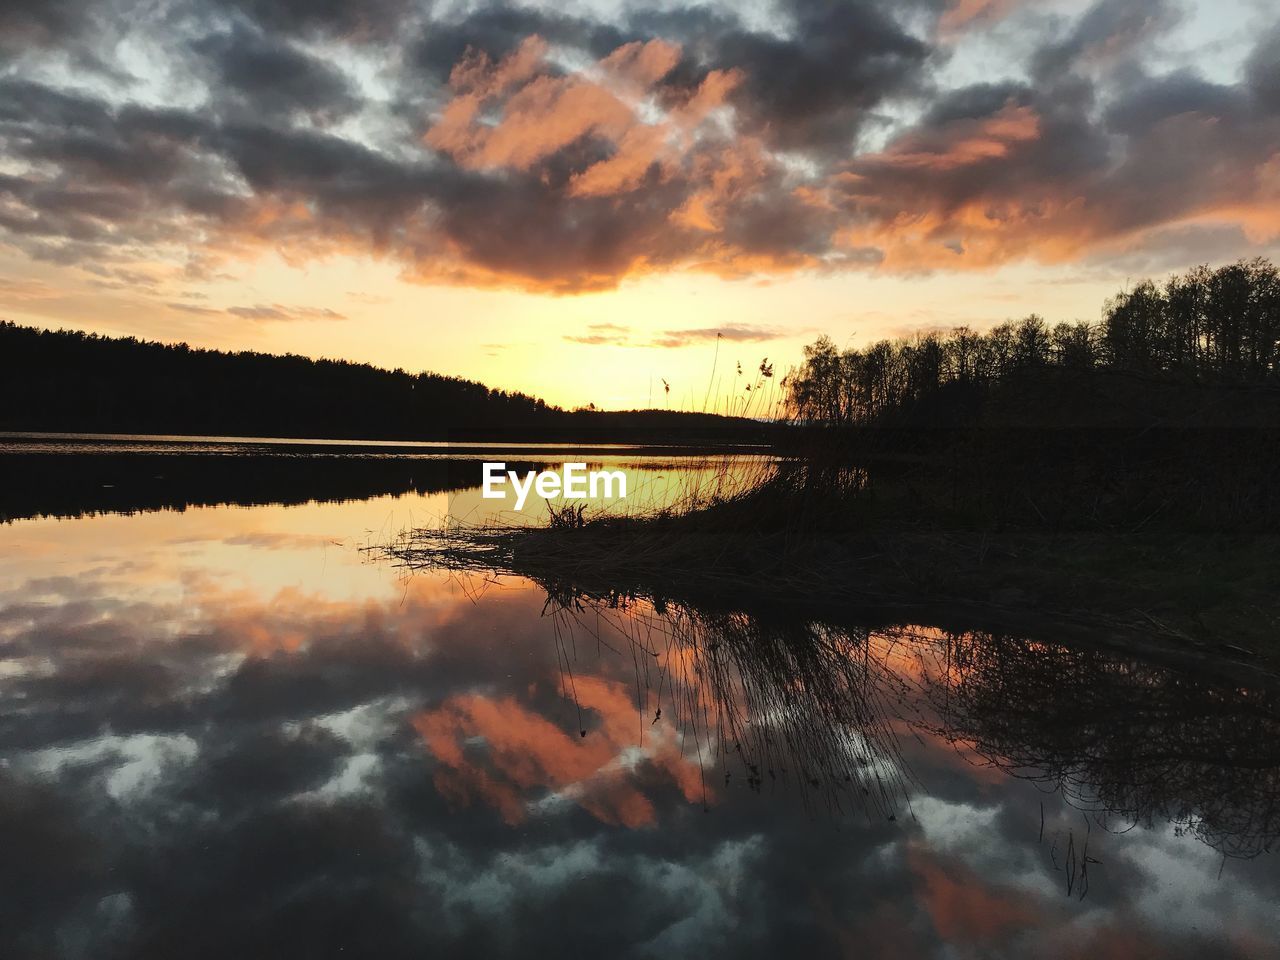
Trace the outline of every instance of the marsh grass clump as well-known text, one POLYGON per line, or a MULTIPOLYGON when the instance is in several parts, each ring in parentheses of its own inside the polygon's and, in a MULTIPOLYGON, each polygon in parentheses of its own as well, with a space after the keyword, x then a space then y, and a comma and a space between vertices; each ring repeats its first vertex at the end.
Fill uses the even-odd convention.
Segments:
MULTIPOLYGON (((1109 302, 1102 323, 1049 326, 1036 315, 980 333, 965 329, 840 351, 825 337, 806 349, 804 363, 781 379, 771 410, 773 453, 744 470, 729 457, 709 469, 715 480, 636 512, 591 513, 577 507, 557 508, 541 529, 455 531, 445 543, 409 536, 394 548, 405 563, 501 563, 507 570, 541 579, 565 577, 589 586, 698 597, 765 597, 795 604, 945 604, 1006 616, 1013 612, 1159 632, 1181 643, 1280 658, 1280 330, 1280 273, 1260 259, 1174 277, 1163 288, 1145 282, 1109 302)), ((773 367, 765 361, 742 396, 774 395, 773 367)))
POLYGON ((899 747, 895 724, 918 722, 904 682, 885 661, 884 646, 866 630, 837 628, 814 620, 764 617, 742 612, 612 593, 595 596, 550 585, 545 613, 552 619, 568 698, 574 698, 572 676, 577 650, 603 651, 602 656, 619 656, 633 665, 638 739, 643 743, 654 729, 677 731, 684 755, 697 761, 703 775, 703 801, 741 788, 755 793, 796 790, 806 806, 836 814, 861 813, 874 820, 895 820, 910 813, 911 773, 899 747))
POLYGON ((576 703, 574 675, 599 656, 632 665, 637 741, 672 737, 701 770, 704 804, 735 791, 797 791, 806 806, 838 815, 860 814, 877 821, 912 818, 914 740, 928 749, 952 747, 966 760, 1036 784, 1052 805, 1039 834, 1044 857, 1064 876, 1067 895, 1087 896, 1089 868, 1103 862, 1107 833, 1167 822, 1229 858, 1251 858, 1269 850, 1280 835, 1280 782, 1276 774, 1280 682, 1218 662, 1209 666, 1067 641, 1054 629, 1036 636, 857 614, 825 618, 756 602, 750 605, 700 603, 612 590, 589 592, 562 578, 543 582, 563 676, 562 694, 576 703))
POLYGON ((403 566, 513 574, 598 595, 638 595, 706 603, 764 603, 812 611, 857 608, 951 611, 979 624, 1012 626, 1051 621, 1121 643, 1160 641, 1202 654, 1265 662, 1277 655, 1275 639, 1280 633, 1280 536, 1242 531, 1206 532, 1147 519, 1127 526, 1077 520, 1045 523, 1056 501, 1039 492, 996 520, 984 504, 953 500, 952 479, 916 463, 892 461, 883 469, 812 456, 779 459, 752 467, 754 481, 725 496, 697 494, 632 514, 594 512, 580 504, 552 507, 544 526, 456 526, 439 530, 408 531, 383 548, 384 555, 403 566))
POLYGON ((972 633, 949 636, 945 671, 930 674, 923 689, 938 711, 938 734, 953 742, 964 742, 993 766, 1059 794, 1103 829, 1121 833, 1133 826, 1171 822, 1179 834, 1195 836, 1229 858, 1252 858, 1270 850, 1280 834, 1280 717, 1276 683, 1219 679, 1200 671, 1187 673, 1156 661, 1121 657, 1093 648, 1041 642, 1018 636, 972 633))

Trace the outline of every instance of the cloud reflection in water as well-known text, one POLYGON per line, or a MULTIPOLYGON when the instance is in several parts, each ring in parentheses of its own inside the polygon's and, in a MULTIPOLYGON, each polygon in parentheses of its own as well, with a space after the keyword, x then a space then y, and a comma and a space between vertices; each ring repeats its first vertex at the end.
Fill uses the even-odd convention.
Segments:
POLYGON ((1271 856, 1222 862, 1221 853, 1258 853, 1275 837, 1276 696, 1147 663, 1017 638, 798 622, 622 601, 550 609, 539 586, 511 579, 479 590, 437 575, 402 580, 350 550, 353 532, 378 528, 408 501, 378 498, 345 504, 189 510, 185 513, 22 522, 0 529, 0 842, 8 854, 0 878, 0 945, 5 956, 328 956, 341 947, 357 955, 616 953, 641 956, 692 953, 930 956, 1274 956, 1267 932, 1280 886, 1271 856), (1068 896, 1061 852, 1090 831, 1089 894, 1068 896))

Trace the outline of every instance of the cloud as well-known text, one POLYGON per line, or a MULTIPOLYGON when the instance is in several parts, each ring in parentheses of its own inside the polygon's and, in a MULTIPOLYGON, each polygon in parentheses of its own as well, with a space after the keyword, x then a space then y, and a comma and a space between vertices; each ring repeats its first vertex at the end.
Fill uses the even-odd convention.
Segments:
POLYGON ((365 0, 357 5, 340 0, 214 0, 215 4, 229 13, 244 15, 267 30, 296 35, 338 38, 369 42, 387 40, 412 13, 410 0, 365 0))
POLYGON ((292 307, 279 304, 245 307, 240 306, 227 308, 226 313, 245 319, 260 321, 334 320, 345 320, 346 316, 328 308, 300 307, 292 307))
POLYGON ((938 19, 938 32, 945 38, 950 38, 975 25, 993 22, 1003 18, 1019 5, 1022 0, 951 0, 938 19))
POLYGON ((242 263, 272 251, 295 263, 342 255, 372 256, 397 264, 407 280, 570 293, 613 288, 628 277, 691 270, 731 278, 781 274, 986 269, 1027 259, 1053 263, 1144 252, 1153 264, 1173 260, 1205 238, 1234 236, 1232 252, 1266 249, 1276 238, 1280 136, 1274 32, 1261 37, 1234 82, 1214 82, 1155 48, 1181 16, 1170 3, 1101 1, 1074 18, 1018 17, 1026 48, 1002 82, 956 85, 940 67, 964 52, 943 44, 949 34, 1011 14, 1006 0, 967 0, 903 10, 870 0, 829 5, 785 0, 749 23, 725 3, 678 9, 635 6, 612 18, 487 2, 457 10, 389 0, 368 5, 230 0, 198 8, 163 0, 145 21, 127 14, 127 4, 23 3, 5 8, 5 23, 28 39, 13 52, 17 69, 0 79, 0 233, 5 244, 41 262, 93 270, 107 283, 144 264, 168 301, 195 277, 236 273, 242 263), (54 63, 92 64, 94 83, 67 84, 54 63), (149 51, 146 63, 122 60, 125 49, 149 51))
POLYGON ((744 325, 726 325, 728 326, 674 330, 667 330, 650 342, 650 346, 674 348, 723 339, 727 341, 743 343, 764 342, 788 335, 787 332, 775 328, 744 325))
POLYGON ((628 342, 629 327, 607 322, 587 324, 588 333, 575 335, 565 335, 563 339, 569 342, 587 345, 622 345, 628 342))
POLYGON ((304 52, 288 41, 240 25, 225 33, 210 34, 192 43, 192 48, 205 62, 210 72, 209 85, 221 109, 234 108, 260 120, 265 117, 287 118, 296 113, 324 122, 339 119, 357 110, 361 104, 341 70, 304 52))
POLYGON ((944 269, 983 269, 1031 256, 1043 262, 1063 262, 1157 246, 1161 234, 1178 225, 1206 231, 1231 224, 1249 232, 1257 245, 1274 241, 1277 203, 1271 166, 1280 140, 1280 123, 1257 114, 1244 90, 1181 73, 1157 77, 1140 76, 1096 120, 1092 83, 1068 76, 1046 90, 1013 84, 973 86, 939 99, 929 113, 876 154, 856 158, 833 178, 825 198, 844 214, 843 242, 884 252, 883 269, 898 272, 944 269))
MULTIPOLYGON (((628 768, 639 759, 633 755, 621 764, 622 753, 634 750, 636 709, 625 684, 584 676, 574 689, 577 704, 599 729, 573 734, 510 698, 497 700, 476 694, 453 696, 438 708, 415 715, 412 723, 438 764, 434 780, 436 789, 456 807, 478 802, 495 809, 506 824, 517 825, 527 819, 534 792, 548 789, 606 823, 635 827, 654 825, 656 812, 652 801, 632 783, 628 768), (467 755, 466 742, 482 737, 486 754, 483 764, 467 755)), ((677 740, 663 731, 650 734, 642 755, 647 765, 669 777, 689 803, 698 802, 705 795, 697 759, 683 756, 677 740)))
POLYGON ((8 304, 15 304, 19 305, 33 301, 38 301, 54 299, 61 296, 60 292, 49 284, 38 280, 28 280, 0 278, 0 300, 8 304))
POLYGON ((740 70, 746 79, 734 102, 746 133, 766 140, 771 147, 839 156, 852 150, 865 122, 891 97, 918 89, 924 80, 930 46, 893 18, 885 7, 875 3, 813 3, 808 0, 785 0, 780 5, 785 14, 785 33, 728 28, 718 29, 707 44, 720 68, 740 70))
POLYGON ((1245 63, 1246 76, 1250 90, 1263 108, 1273 114, 1280 113, 1280 27, 1276 27, 1263 36, 1245 63))
POLYGON ((218 316, 224 314, 223 310, 198 305, 173 301, 166 304, 168 308, 174 310, 199 316, 218 316))
POLYGON ((1032 61, 1036 76, 1050 78, 1065 70, 1083 66, 1105 66, 1119 62, 1136 48, 1170 29, 1182 16, 1182 10, 1167 0, 1097 0, 1076 23, 1065 39, 1042 46, 1032 61))
MULTIPOLYGON (((1186 893, 1217 872, 1222 854, 1181 834, 1187 820, 1255 832, 1269 823, 1239 804, 1268 799, 1276 698, 1264 690, 1237 692, 1246 726, 1225 721, 1223 687, 1168 669, 1026 640, 1054 680, 1068 662, 1088 690, 1100 675, 1124 681, 1098 698, 1131 707, 1103 730, 1069 698, 1055 717, 990 694, 982 670, 958 693, 944 632, 865 630, 706 612, 720 651, 685 646, 674 607, 644 630, 564 637, 545 614, 546 593, 526 581, 477 596, 440 576, 374 579, 344 599, 295 587, 274 594, 242 589, 236 561, 203 549, 174 592, 172 538, 199 516, 151 515, 151 541, 6 557, 21 577, 0 583, 0 641, 6 698, 22 708, 0 713, 0 841, 29 868, 0 878, 0 952, 27 957, 55 939, 65 955, 173 955, 194 942, 205 956, 325 955, 337 943, 362 957, 554 955, 569 941, 595 956, 625 944, 651 955, 824 955, 850 944, 869 950, 1051 956, 1254 956, 1267 951, 1276 873, 1265 857, 1243 865, 1192 903, 1186 893), (1067 830, 1086 833, 1080 813, 1059 796, 1035 794, 1004 771, 1039 775, 1048 745, 1083 743, 1085 780, 1125 809, 1137 801, 1146 828, 1124 831, 1126 813, 1098 811, 1115 830, 1092 832, 1093 884, 1084 903, 1063 896, 1061 864, 1067 830), (805 777, 864 760, 889 692, 893 755, 911 767, 911 816, 865 816, 852 787, 830 806, 800 792, 805 777), (1229 726, 1230 743, 1256 749, 1209 751, 1215 763, 1187 765, 1185 785, 1146 775, 1134 800, 1135 728, 1152 741, 1135 759, 1168 771, 1169 739, 1214 745, 1229 726), (762 662, 759 649, 825 651, 834 673, 762 662), (666 639, 640 667, 618 640, 666 639), (1102 739, 1062 738, 1064 716, 1102 739), (736 725, 733 736, 707 736, 714 717, 736 725), (739 689, 746 700, 708 699, 715 687, 739 689), (763 789, 743 783, 752 763, 762 764, 763 789), (998 740, 1001 749, 969 752, 975 739, 998 740), (1233 776, 1249 790, 1213 790, 1233 776), (1221 795, 1217 819, 1199 808, 1221 795), (1185 708, 1169 718, 1169 690, 1185 708)), ((273 539, 272 511, 231 510, 205 531, 297 559, 293 538, 273 539)), ((992 664, 1025 642, 976 634, 956 640, 992 664)), ((595 623, 621 612, 602 604, 580 622, 595 623)))
POLYGON ((909 868, 918 879, 920 887, 919 895, 933 927, 947 943, 961 943, 980 947, 1009 938, 1011 932, 1032 929, 1046 923, 1045 908, 1033 896, 1014 889, 1003 890, 980 882, 977 876, 960 864, 927 854, 917 846, 909 846, 906 857, 909 868))
POLYGON ((1039 118, 1031 107, 1010 102, 986 117, 963 117, 904 135, 893 142, 891 148, 878 155, 869 155, 862 162, 869 166, 880 164, 890 167, 939 172, 1005 158, 1019 143, 1037 139, 1040 134, 1039 118))
POLYGON ((647 340, 639 341, 631 339, 631 328, 611 323, 588 324, 586 333, 563 336, 564 341, 585 345, 631 345, 645 347, 676 348, 720 340, 744 343, 768 341, 792 334, 778 328, 743 325, 730 325, 715 327, 667 330, 647 340))
POLYGON ((262 322, 289 322, 307 320, 346 320, 347 316, 331 309, 299 306, 287 306, 280 304, 262 304, 251 306, 237 306, 221 309, 176 301, 171 301, 165 304, 169 309, 193 315, 209 317, 223 315, 230 315, 241 319, 262 322))

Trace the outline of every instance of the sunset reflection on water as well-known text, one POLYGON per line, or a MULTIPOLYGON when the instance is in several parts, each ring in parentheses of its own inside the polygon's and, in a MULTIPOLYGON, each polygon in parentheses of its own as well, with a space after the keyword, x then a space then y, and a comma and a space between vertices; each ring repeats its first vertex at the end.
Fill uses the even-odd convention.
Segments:
POLYGON ((560 608, 529 580, 406 573, 373 561, 358 548, 426 517, 452 513, 476 491, 325 502, 18 520, 0 528, 0 836, 8 853, 0 934, 4 956, 328 955, 341 946, 357 955, 417 956, 429 948, 475 956, 607 949, 625 955, 712 953, 901 956, 1277 956, 1270 929, 1280 881, 1271 855, 1222 859, 1247 807, 1255 841, 1274 823, 1272 754, 1232 755, 1230 726, 1275 739, 1277 710, 1270 690, 1233 691, 1156 666, 1010 638, 953 635, 936 628, 812 624, 627 601, 560 608), (1147 712, 1110 719, 1073 758, 1034 717, 1071 714, 1062 703, 1021 701, 999 667, 1033 655, 1079 685, 1135 680, 1124 700, 1147 712), (1115 781, 1156 761, 1142 742, 1218 743, 1211 756, 1163 758, 1169 796, 1115 781), (1162 701, 1140 692, 1181 690, 1178 731, 1161 729, 1162 701), (1075 806, 1041 773, 1072 769, 1075 806), (1208 796, 1252 763, 1214 807, 1208 796), (1148 725, 1129 743, 1126 721, 1148 725), (1089 857, 1086 896, 1077 876, 1089 857))

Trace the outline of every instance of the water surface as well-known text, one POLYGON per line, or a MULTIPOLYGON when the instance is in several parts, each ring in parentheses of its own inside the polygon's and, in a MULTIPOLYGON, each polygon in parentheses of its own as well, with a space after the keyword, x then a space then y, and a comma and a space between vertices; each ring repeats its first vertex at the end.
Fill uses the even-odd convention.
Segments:
MULTIPOLYGON (((765 611, 692 609, 662 602, 573 598, 524 580, 399 571, 360 550, 411 524, 485 515, 476 460, 450 456, 426 473, 420 464, 330 472, 333 457, 301 458, 306 471, 283 470, 268 450, 253 472, 220 471, 184 449, 129 463, 107 488, 88 449, 30 482, 10 483, 0 540, 0 955, 7 957, 273 957, 477 955, 1017 957, 1273 957, 1280 879, 1271 850, 1279 824, 1280 708, 1269 684, 1062 642, 1059 638, 956 631, 943 624, 821 622, 765 611)), ((647 486, 649 502, 684 494, 708 464, 614 453, 647 486)))

